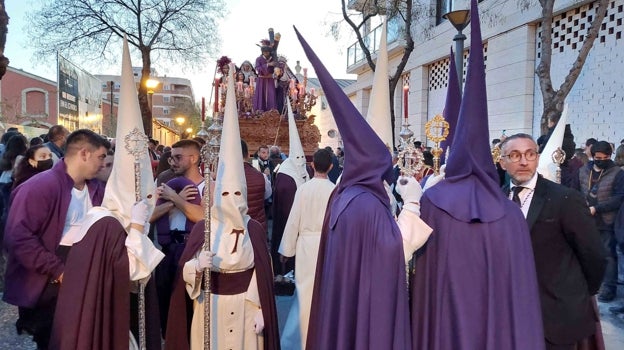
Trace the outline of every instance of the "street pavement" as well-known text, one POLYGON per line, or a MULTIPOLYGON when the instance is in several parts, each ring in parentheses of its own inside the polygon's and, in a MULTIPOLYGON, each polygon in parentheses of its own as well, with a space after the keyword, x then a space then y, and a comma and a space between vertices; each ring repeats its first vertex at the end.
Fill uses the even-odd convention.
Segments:
MULTIPOLYGON (((14 324, 17 317, 17 308, 4 302, 0 302, 0 349, 23 350, 35 350, 36 348, 29 335, 17 335, 14 324)), ((607 350, 619 350, 624 349, 624 315, 614 315, 609 312, 608 308, 615 305, 624 304, 624 286, 620 286, 620 294, 618 300, 608 304, 599 303, 599 307, 601 316, 601 322, 607 350)), ((278 296, 276 299, 278 311, 278 318, 281 331, 290 307, 293 297, 287 296, 278 296)))

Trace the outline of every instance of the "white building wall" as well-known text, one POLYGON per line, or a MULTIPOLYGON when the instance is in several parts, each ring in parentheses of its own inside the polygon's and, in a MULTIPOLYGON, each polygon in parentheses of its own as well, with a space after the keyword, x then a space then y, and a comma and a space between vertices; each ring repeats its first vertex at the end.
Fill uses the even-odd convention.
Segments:
MULTIPOLYGON (((541 15, 541 9, 538 5, 522 10, 515 0, 503 2, 486 0, 480 4, 482 37, 486 47, 486 79, 488 91, 488 107, 490 126, 490 139, 500 136, 504 129, 507 136, 520 131, 539 136, 542 100, 535 69, 538 62, 538 21, 541 15)), ((624 110, 624 63, 624 50, 622 34, 624 30, 624 0, 612 0, 599 37, 596 41, 579 78, 566 101, 569 107, 568 119, 578 147, 589 137, 608 140, 617 144, 624 138, 624 117, 619 112, 624 110)), ((416 38, 416 45, 404 71, 409 80, 409 122, 416 137, 425 140, 424 124, 437 114, 442 114, 447 86, 432 88, 437 73, 448 71, 449 48, 454 45, 453 38, 457 32, 450 24, 445 22, 431 29, 426 38, 416 38)), ((593 9, 587 9, 594 1, 560 0, 555 3, 555 13, 562 13, 566 18, 571 16, 572 36, 577 32, 577 42, 590 25, 581 30, 581 15, 584 11, 586 24, 593 9)), ((576 57, 580 44, 573 48, 574 38, 568 45, 566 37, 563 52, 553 51, 552 77, 555 89, 560 85, 576 57)), ((346 90, 362 114, 366 112, 368 101, 359 91, 370 89, 372 75, 369 69, 358 76, 357 83, 346 90)), ((398 140, 402 118, 402 86, 397 86, 395 93, 395 134, 398 140)), ((401 59, 400 55, 389 58, 390 73, 394 72, 396 66, 401 59)), ((464 33, 467 37, 465 48, 470 48, 470 28, 465 28, 464 33)), ((468 7, 455 4, 455 9, 468 7)))

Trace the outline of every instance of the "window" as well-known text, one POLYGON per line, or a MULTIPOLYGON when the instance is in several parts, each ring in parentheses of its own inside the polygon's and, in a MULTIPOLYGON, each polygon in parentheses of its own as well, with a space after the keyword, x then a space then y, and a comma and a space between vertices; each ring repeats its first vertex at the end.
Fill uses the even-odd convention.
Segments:
POLYGON ((163 96, 163 102, 168 103, 170 102, 171 98, 170 96, 163 96))
POLYGON ((163 90, 171 90, 171 89, 170 85, 166 84, 163 86, 163 90))
POLYGON ((165 115, 169 115, 169 109, 165 108, 163 110, 163 114, 165 115))

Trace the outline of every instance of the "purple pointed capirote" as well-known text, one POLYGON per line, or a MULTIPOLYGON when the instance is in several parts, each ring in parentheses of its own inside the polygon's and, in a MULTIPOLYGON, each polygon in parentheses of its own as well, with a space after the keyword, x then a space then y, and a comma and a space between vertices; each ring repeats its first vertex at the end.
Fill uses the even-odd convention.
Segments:
POLYGON ((545 346, 535 265, 528 226, 519 207, 505 196, 498 185, 498 180, 489 148, 484 65, 477 1, 471 0, 471 43, 466 85, 451 151, 446 166, 446 178, 426 191, 421 200, 421 218, 434 230, 427 243, 416 255, 414 262, 414 272, 410 275, 412 335, 413 349, 448 349, 511 350, 534 349, 542 350, 545 346))
POLYGON ((454 57, 454 53, 451 47, 449 59, 450 62, 448 74, 449 75, 446 99, 443 114, 444 119, 449 123, 449 133, 446 139, 440 143, 440 147, 442 148, 443 152, 440 160, 440 164, 446 164, 447 150, 452 151, 453 138, 456 132, 457 122, 459 114, 461 99, 460 85, 461 83, 458 78, 454 57))

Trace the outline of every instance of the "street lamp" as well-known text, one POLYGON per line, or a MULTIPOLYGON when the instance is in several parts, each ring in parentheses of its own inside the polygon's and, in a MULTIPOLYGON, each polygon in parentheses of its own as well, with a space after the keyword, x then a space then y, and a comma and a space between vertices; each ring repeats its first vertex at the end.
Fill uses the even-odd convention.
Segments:
POLYGON ((146 80, 145 85, 147 89, 148 98, 149 116, 150 119, 149 124, 149 130, 145 130, 146 134, 151 137, 152 126, 153 122, 153 98, 154 90, 158 86, 160 82, 159 81, 155 79, 150 78, 146 80))
POLYGON ((183 130, 182 125, 185 123, 186 119, 184 116, 179 116, 175 118, 176 125, 177 123, 178 125, 178 130, 180 138, 181 140, 182 138, 183 130))
POLYGON ((455 61, 459 83, 459 89, 461 94, 463 90, 463 59, 464 43, 466 36, 462 32, 470 22, 470 10, 455 10, 457 11, 452 11, 445 14, 442 16, 445 18, 456 28, 458 32, 452 40, 456 42, 455 57, 455 61))

